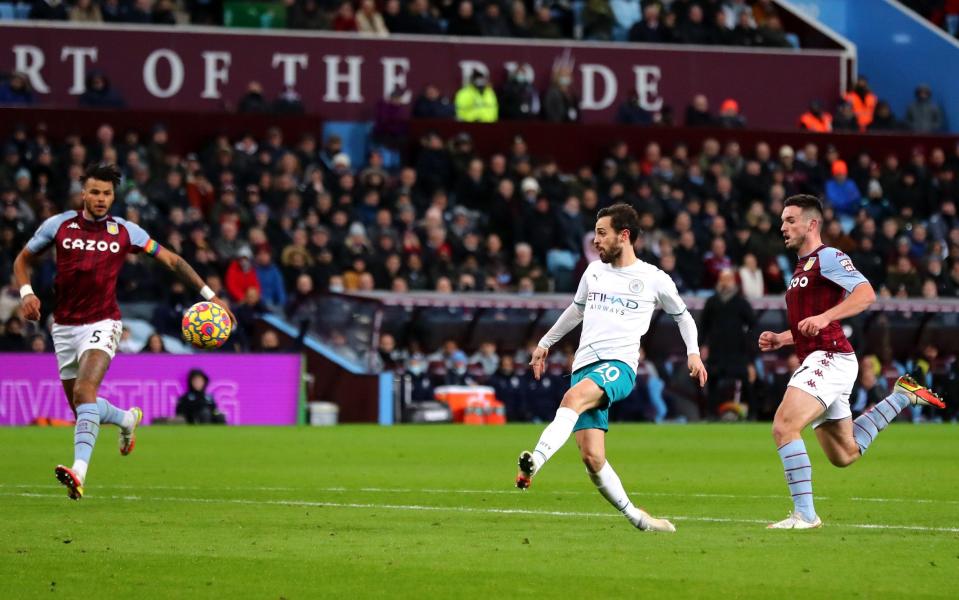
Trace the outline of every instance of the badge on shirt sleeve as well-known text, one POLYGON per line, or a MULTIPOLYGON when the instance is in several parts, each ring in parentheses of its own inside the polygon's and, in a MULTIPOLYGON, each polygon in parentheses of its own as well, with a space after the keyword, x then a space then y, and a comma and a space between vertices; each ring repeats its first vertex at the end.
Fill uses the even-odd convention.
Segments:
POLYGON ((850 258, 846 258, 839 261, 839 264, 848 272, 852 272, 857 271, 852 262, 850 258))
POLYGON ((815 263, 816 259, 816 257, 810 257, 805 264, 803 268, 803 271, 808 271, 812 268, 815 263))
POLYGON ((116 222, 108 221, 106 224, 108 233, 112 235, 118 235, 119 231, 119 227, 116 222))
POLYGON ((638 279, 634 279, 629 282, 629 287, 630 291, 634 293, 638 293, 642 292, 643 288, 643 282, 638 279))

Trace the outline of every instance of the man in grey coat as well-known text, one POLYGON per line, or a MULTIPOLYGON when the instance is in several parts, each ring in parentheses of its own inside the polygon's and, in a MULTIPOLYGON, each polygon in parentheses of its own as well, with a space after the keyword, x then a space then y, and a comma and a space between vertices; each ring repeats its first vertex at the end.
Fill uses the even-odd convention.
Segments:
POLYGON ((931 90, 928 85, 922 84, 917 87, 915 92, 916 100, 908 106, 905 119, 912 132, 922 133, 938 132, 943 130, 943 116, 941 107, 932 100, 931 90))

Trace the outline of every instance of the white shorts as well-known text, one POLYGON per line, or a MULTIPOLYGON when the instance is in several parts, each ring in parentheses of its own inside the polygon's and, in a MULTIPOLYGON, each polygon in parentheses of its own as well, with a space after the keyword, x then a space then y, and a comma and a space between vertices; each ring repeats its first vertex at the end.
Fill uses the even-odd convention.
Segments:
POLYGON ((87 350, 96 349, 106 352, 112 360, 119 343, 122 331, 121 321, 107 319, 92 324, 76 325, 62 325, 54 323, 52 327, 52 336, 61 380, 76 379, 80 358, 87 350))
POLYGON ((815 351, 807 356, 801 365, 792 376, 788 385, 809 393, 821 402, 825 410, 812 424, 815 429, 825 422, 845 419, 852 417, 849 401, 850 395, 858 376, 859 364, 855 353, 838 353, 822 351, 815 351))

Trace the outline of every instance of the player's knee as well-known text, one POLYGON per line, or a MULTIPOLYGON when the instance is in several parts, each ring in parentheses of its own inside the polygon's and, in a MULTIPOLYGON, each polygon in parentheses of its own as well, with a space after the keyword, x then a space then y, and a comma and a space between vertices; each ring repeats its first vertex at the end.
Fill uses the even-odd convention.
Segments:
POLYGON ((848 449, 844 449, 838 452, 833 452, 829 453, 828 458, 833 465, 840 468, 848 467, 858 460, 860 453, 857 446, 856 450, 848 449))
POLYGON ((585 447, 581 449, 581 457, 584 464, 591 473, 597 473, 606 464, 605 453, 597 449, 585 447))
POLYGON ((575 410, 579 413, 582 412, 587 401, 586 395, 571 387, 564 395, 561 404, 561 406, 575 410))
POLYGON ((74 386, 73 395, 73 405, 75 407, 81 404, 94 403, 96 402, 96 386, 89 384, 79 382, 74 386))
POLYGON ((791 422, 784 420, 775 420, 771 430, 772 436, 778 447, 793 440, 799 436, 799 431, 791 422))

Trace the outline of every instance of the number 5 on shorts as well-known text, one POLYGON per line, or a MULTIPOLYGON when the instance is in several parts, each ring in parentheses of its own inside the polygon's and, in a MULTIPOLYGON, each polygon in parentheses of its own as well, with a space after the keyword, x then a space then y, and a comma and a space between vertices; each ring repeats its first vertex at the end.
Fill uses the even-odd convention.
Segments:
POLYGON ((604 363, 593 370, 602 377, 604 385, 617 380, 620 374, 620 370, 618 367, 610 365, 609 363, 604 363))
POLYGON ((100 336, 101 332, 98 330, 94 330, 93 332, 93 336, 91 340, 92 343, 99 343, 100 341, 100 336))

